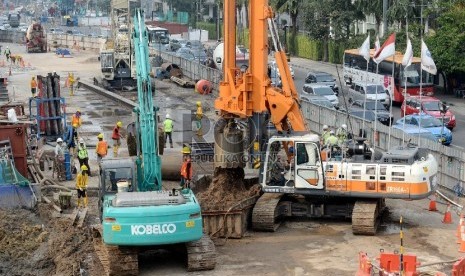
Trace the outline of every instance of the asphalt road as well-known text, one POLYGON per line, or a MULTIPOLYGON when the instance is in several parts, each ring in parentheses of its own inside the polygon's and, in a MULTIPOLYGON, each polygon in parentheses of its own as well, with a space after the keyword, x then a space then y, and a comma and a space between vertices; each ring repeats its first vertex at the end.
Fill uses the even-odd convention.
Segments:
MULTIPOLYGON (((295 78, 294 82, 299 93, 301 93, 306 75, 310 71, 323 71, 332 74, 336 79, 340 90, 339 99, 340 105, 344 104, 344 92, 348 86, 342 85, 343 81, 342 69, 341 65, 337 65, 337 70, 336 65, 327 63, 315 62, 316 61, 298 59, 293 61, 291 57, 291 64, 293 67, 295 74, 295 78)), ((454 147, 465 148, 465 139, 461 139, 465 136, 465 128, 463 127, 465 123, 465 99, 460 99, 450 95, 436 94, 435 96, 445 102, 450 106, 450 108, 456 117, 457 125, 453 132, 453 140, 451 146, 454 147)), ((400 117, 400 106, 393 106, 392 115, 393 113, 395 121, 402 117, 400 117)))

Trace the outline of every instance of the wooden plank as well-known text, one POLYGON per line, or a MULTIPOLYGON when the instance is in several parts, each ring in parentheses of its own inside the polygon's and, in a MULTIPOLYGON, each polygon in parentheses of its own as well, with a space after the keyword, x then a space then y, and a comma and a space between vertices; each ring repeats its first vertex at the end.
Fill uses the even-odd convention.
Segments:
POLYGON ((84 221, 88 210, 87 206, 86 208, 80 209, 79 214, 79 218, 77 223, 77 227, 80 228, 82 228, 84 221))

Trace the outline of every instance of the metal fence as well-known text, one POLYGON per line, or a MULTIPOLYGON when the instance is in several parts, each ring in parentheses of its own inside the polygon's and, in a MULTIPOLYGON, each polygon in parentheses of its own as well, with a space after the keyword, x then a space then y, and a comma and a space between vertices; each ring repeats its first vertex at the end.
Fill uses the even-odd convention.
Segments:
MULTIPOLYGON (((461 189, 464 178, 465 153, 462 150, 445 146, 437 142, 424 138, 420 138, 416 135, 411 135, 405 134, 405 140, 430 150, 438 162, 439 168, 439 184, 444 187, 451 190, 461 189)), ((374 123, 367 121, 364 124, 362 119, 350 116, 347 113, 330 109, 307 102, 302 102, 302 110, 311 130, 314 132, 321 133, 323 124, 336 128, 346 123, 353 134, 358 134, 364 125, 364 130, 367 134, 367 140, 373 142, 374 128, 374 123)), ((376 127, 377 131, 375 138, 375 147, 383 151, 389 150, 390 148, 403 144, 403 131, 377 123, 376 127)))

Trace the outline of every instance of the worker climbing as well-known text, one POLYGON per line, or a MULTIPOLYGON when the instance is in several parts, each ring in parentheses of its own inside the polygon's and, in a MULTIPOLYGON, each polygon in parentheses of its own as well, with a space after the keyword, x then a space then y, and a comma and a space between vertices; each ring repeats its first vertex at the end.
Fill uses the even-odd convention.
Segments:
POLYGON ((172 134, 173 128, 173 120, 171 119, 169 114, 166 114, 165 119, 163 123, 165 136, 165 139, 164 148, 167 144, 169 138, 170 147, 173 148, 172 134))
POLYGON ((119 148, 121 145, 121 138, 123 138, 123 137, 120 131, 121 131, 122 123, 121 121, 118 121, 113 129, 112 137, 113 143, 113 155, 114 157, 118 157, 118 152, 119 148))
POLYGON ((78 208, 80 208, 82 203, 83 208, 87 208, 88 202, 86 190, 87 190, 88 180, 88 169, 86 165, 82 165, 81 167, 81 171, 77 176, 76 186, 78 199, 77 200, 77 204, 78 208), (82 198, 82 202, 81 203, 81 198, 82 198))
POLYGON ((30 83, 31 89, 31 93, 33 98, 36 97, 37 87, 37 83, 34 76, 33 76, 30 83))
POLYGON ((193 171, 191 159, 191 150, 189 146, 185 145, 184 144, 182 151, 181 151, 183 155, 183 160, 180 172, 181 178, 181 182, 180 184, 183 189, 189 188, 191 179, 192 179, 193 171))
POLYGON ((202 124, 203 112, 202 105, 200 101, 198 101, 196 102, 197 108, 195 115, 196 127, 197 133, 196 133, 199 137, 203 136, 202 128, 202 124))
POLYGON ((322 131, 323 129, 323 131, 321 135, 321 145, 325 145, 326 143, 327 138, 330 136, 330 131, 328 125, 323 125, 322 131))

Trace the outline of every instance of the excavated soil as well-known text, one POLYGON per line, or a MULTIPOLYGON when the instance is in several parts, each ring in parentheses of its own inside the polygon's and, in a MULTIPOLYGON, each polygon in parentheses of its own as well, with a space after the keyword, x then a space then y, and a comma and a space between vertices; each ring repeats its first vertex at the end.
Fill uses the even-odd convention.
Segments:
POLYGON ((215 211, 228 210, 246 199, 258 195, 260 191, 260 186, 257 184, 253 184, 247 183, 244 179, 244 170, 241 168, 230 169, 216 168, 211 182, 206 190, 198 192, 196 196, 199 201, 203 211, 215 211))
POLYGON ((99 275, 101 267, 93 250, 91 234, 87 227, 80 229, 71 225, 71 220, 66 218, 53 218, 51 211, 47 205, 41 204, 33 211, 21 209, 9 210, 0 210, 0 275, 99 275))

